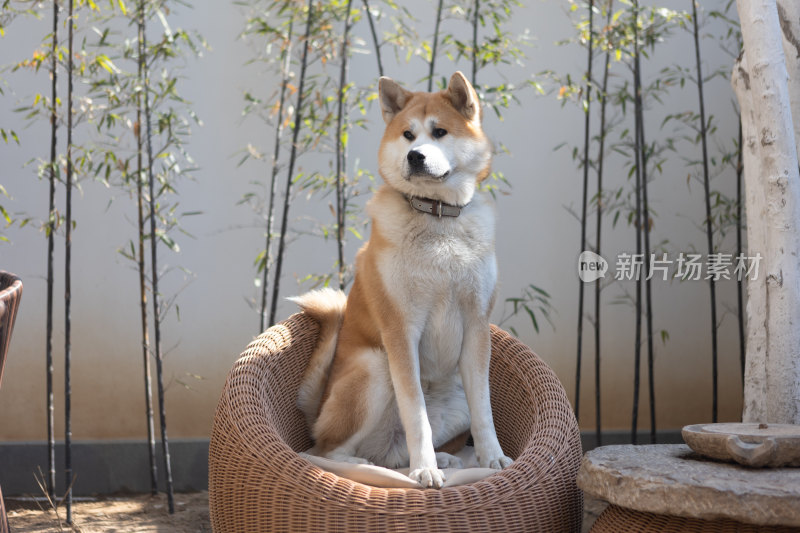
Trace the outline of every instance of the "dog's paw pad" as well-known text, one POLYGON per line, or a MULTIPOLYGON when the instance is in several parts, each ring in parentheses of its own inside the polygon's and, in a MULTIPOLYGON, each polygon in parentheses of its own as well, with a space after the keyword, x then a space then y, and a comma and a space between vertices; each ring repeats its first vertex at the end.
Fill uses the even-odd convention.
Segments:
POLYGON ((452 468, 459 469, 463 468, 463 462, 460 458, 450 454, 443 452, 437 452, 436 455, 437 462, 437 466, 441 469, 448 468, 452 468))
POLYGON ((488 461, 490 468, 497 470, 501 470, 509 466, 513 463, 512 459, 506 456, 501 456, 499 457, 488 461))
POLYGON ((408 474, 409 478, 415 481, 425 488, 442 488, 446 478, 443 472, 437 468, 421 468, 419 469, 413 470, 408 474))

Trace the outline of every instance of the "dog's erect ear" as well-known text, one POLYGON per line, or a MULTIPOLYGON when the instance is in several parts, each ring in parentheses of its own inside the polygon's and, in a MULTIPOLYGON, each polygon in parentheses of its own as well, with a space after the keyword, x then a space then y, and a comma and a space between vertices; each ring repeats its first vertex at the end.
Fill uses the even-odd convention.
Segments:
POLYGON ((455 108, 470 121, 481 119, 481 112, 480 103, 477 94, 471 84, 461 72, 457 71, 451 78, 447 90, 447 95, 450 101, 455 108))
POLYGON ((408 102, 412 93, 402 88, 400 85, 390 78, 384 76, 379 79, 378 90, 379 88, 379 99, 383 118, 386 124, 389 124, 396 114, 403 109, 408 102))

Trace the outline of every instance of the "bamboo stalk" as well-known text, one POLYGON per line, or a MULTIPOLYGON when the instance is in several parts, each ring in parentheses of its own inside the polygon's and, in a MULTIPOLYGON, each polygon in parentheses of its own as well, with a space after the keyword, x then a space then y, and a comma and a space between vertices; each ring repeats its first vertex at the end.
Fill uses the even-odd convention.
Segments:
POLYGON ((637 80, 637 92, 638 104, 636 108, 637 121, 638 125, 639 147, 641 151, 641 189, 643 220, 644 258, 646 336, 650 425, 650 443, 654 444, 656 440, 655 394, 654 375, 654 354, 652 316, 652 301, 650 263, 651 254, 650 239, 650 233, 647 166, 648 160, 643 114, 643 104, 641 92, 642 88, 641 81, 641 68, 637 54, 635 73, 637 80))
MULTIPOLYGON (((742 237, 742 201, 743 203, 742 192, 743 158, 742 145, 743 137, 741 119, 740 117, 738 131, 738 146, 736 174, 736 258, 741 257, 743 252, 742 237)), ((741 276, 737 279, 737 309, 738 331, 740 358, 742 381, 744 384, 745 368, 746 359, 745 356, 746 351, 743 294, 743 280, 741 276)))
MULTIPOLYGON (((597 199, 596 222, 596 253, 601 256, 602 250, 601 245, 603 205, 603 179, 606 124, 607 93, 611 52, 609 48, 605 55, 602 86, 599 97, 601 106, 600 121, 600 132, 597 162, 597 199)), ((595 282, 595 365, 595 406, 596 446, 602 446, 601 403, 601 381, 600 377, 601 363, 601 284, 602 278, 598 278, 595 282)), ((613 7, 613 0, 608 0, 606 26, 610 26, 613 7)))
POLYGON ((472 73, 471 82, 474 88, 476 86, 477 68, 478 42, 478 28, 479 20, 480 0, 475 0, 472 27, 473 32, 472 36, 473 40, 472 67, 472 73))
POLYGON ((435 71, 435 61, 437 52, 439 33, 443 7, 443 0, 439 0, 436 15, 435 26, 432 47, 431 58, 429 65, 428 86, 427 88, 428 92, 432 92, 433 86, 433 78, 435 71))
MULTIPOLYGON (((703 167, 703 178, 705 201, 707 246, 709 257, 714 253, 712 218, 710 194, 710 182, 707 147, 707 138, 703 84, 696 1, 690 0, 692 5, 693 31, 695 49, 696 71, 699 103, 701 144, 703 167)), ((712 422, 717 422, 718 416, 718 351, 715 280, 709 276, 709 282, 711 313, 712 359, 712 422)))
POLYGON ((159 304, 159 277, 157 251, 156 210, 155 196, 157 194, 153 172, 153 161, 151 115, 149 95, 149 70, 147 66, 146 52, 147 46, 145 20, 145 0, 140 0, 139 27, 139 59, 143 66, 145 98, 144 102, 147 156, 150 236, 154 337, 157 381, 162 447, 164 461, 169 514, 174 514, 174 495, 167 429, 163 374, 163 357, 161 345, 161 320, 159 304))
POLYGON ((54 240, 58 214, 55 207, 55 194, 57 162, 56 158, 57 138, 57 95, 58 31, 59 1, 53 0, 53 26, 51 56, 51 114, 50 118, 51 126, 48 225, 47 264, 46 336, 46 395, 47 415, 48 469, 47 488, 50 499, 55 502, 56 484, 55 459, 54 401, 53 382, 54 374, 53 351, 53 300, 54 278, 54 240))
POLYGON ((338 265, 338 278, 340 291, 345 289, 344 237, 346 208, 346 196, 345 192, 346 180, 345 174, 346 164, 346 148, 342 142, 342 136, 347 127, 344 115, 345 88, 347 81, 348 41, 350 26, 350 12, 352 5, 352 0, 348 0, 347 4, 342 42, 338 108, 337 114, 336 163, 337 235, 338 265))
POLYGON ((281 144, 283 133, 283 119, 287 87, 290 73, 291 47, 291 42, 293 35, 293 18, 289 23, 285 45, 282 50, 281 85, 278 113, 277 117, 270 183, 270 190, 266 226, 266 235, 264 269, 263 273, 259 333, 263 332, 266 328, 267 310, 266 312, 267 302, 269 267, 269 259, 274 222, 274 201, 277 194, 277 177, 279 169, 279 160, 281 144))
POLYGON ((66 511, 66 523, 72 525, 72 492, 71 488, 73 480, 71 445, 72 436, 71 423, 71 250, 72 228, 72 198, 73 176, 72 153, 72 135, 73 123, 72 119, 73 73, 73 39, 74 29, 73 8, 74 0, 69 0, 68 23, 68 57, 67 78, 68 82, 67 95, 67 158, 66 181, 66 207, 65 266, 65 370, 65 474, 67 491, 65 495, 66 511))
POLYGON ((313 19, 313 0, 308 0, 305 32, 303 42, 303 51, 300 69, 300 74, 296 109, 291 148, 283 206, 282 221, 277 254, 275 275, 274 279, 269 322, 274 324, 280 287, 281 272, 285 250, 285 243, 288 226, 288 215, 292 188, 294 167, 297 156, 297 148, 299 133, 302 123, 305 79, 308 57, 310 32, 313 19))
MULTIPOLYGON (((584 149, 581 218, 581 238, 579 254, 586 250, 587 214, 589 166, 590 126, 593 49, 594 44, 593 35, 593 20, 594 0, 589 0, 589 32, 587 61, 586 90, 584 115, 584 149)), ((584 307, 584 282, 579 278, 577 340, 576 375, 575 402, 575 416, 579 421, 582 354, 584 307)))
MULTIPOLYGON (((632 416, 631 437, 632 444, 637 444, 638 440, 637 436, 640 386, 641 358, 641 331, 642 299, 642 287, 641 272, 634 271, 636 278, 635 311, 634 383, 633 412, 632 416)), ((642 257, 642 229, 641 196, 642 171, 641 150, 641 137, 639 133, 638 109, 635 113, 634 155, 635 163, 635 217, 636 251, 637 257, 642 257)), ((633 0, 634 50, 634 71, 636 71, 639 53, 638 40, 638 0, 633 0)), ((634 72, 634 92, 635 106, 638 107, 639 90, 637 77, 634 72)))
POLYGON ((370 8, 368 0, 362 0, 367 14, 367 19, 369 24, 371 35, 373 40, 378 68, 379 76, 383 77, 384 72, 380 50, 380 45, 377 34, 370 8))
MULTIPOLYGON (((147 435, 151 490, 151 495, 156 495, 158 491, 156 454, 155 449, 154 410, 153 412, 149 332, 147 308, 145 248, 145 238, 143 164, 142 113, 141 90, 137 94, 137 126, 135 130, 137 145, 137 166, 136 181, 138 222, 137 226, 138 238, 138 257, 137 266, 139 278, 140 313, 143 365, 144 373, 147 435)), ((137 58, 138 74, 138 81, 141 87, 144 87, 144 63, 137 58)))

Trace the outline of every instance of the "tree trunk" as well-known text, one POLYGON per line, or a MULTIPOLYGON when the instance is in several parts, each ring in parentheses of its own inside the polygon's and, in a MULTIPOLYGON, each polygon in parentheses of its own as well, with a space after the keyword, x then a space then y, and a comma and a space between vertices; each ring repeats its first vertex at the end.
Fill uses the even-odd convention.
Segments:
POLYGON ((345 289, 345 278, 346 266, 344 260, 344 245, 347 201, 346 182, 347 143, 343 142, 344 136, 347 131, 347 119, 344 107, 346 96, 347 77, 349 46, 350 14, 353 0, 349 0, 347 4, 342 39, 340 72, 339 93, 337 117, 336 152, 336 201, 338 269, 338 282, 340 291, 345 289))
MULTIPOLYGON (((641 104, 638 71, 638 59, 640 51, 638 41, 638 21, 639 7, 638 0, 633 1, 633 33, 634 91, 635 119, 634 147, 635 177, 635 216, 634 220, 636 240, 636 255, 642 258, 642 240, 643 220, 647 220, 647 213, 642 218, 641 192, 643 177, 642 173, 645 164, 642 159, 644 153, 641 146, 642 138, 639 129, 641 125, 639 108, 641 104)), ((638 444, 638 422, 640 387, 641 365, 641 348, 642 280, 641 269, 636 273, 635 280, 636 285, 635 294, 635 328, 633 402, 633 408, 631 428, 631 444, 638 444)))
POLYGON ((155 355, 161 438, 168 509, 169 514, 174 514, 174 497, 173 482, 167 430, 164 383, 163 382, 163 355, 161 345, 161 322, 157 244, 158 240, 156 223, 157 211, 156 203, 157 191, 153 171, 154 160, 152 145, 152 134, 150 96, 150 71, 148 66, 147 49, 145 0, 140 0, 139 7, 138 34, 139 60, 142 65, 142 89, 144 93, 145 138, 146 142, 147 162, 150 238, 154 339, 154 355, 155 355))
POLYGON ((281 141, 283 136, 286 95, 290 72, 292 35, 293 37, 293 21, 290 21, 284 45, 282 49, 281 72, 281 85, 276 123, 274 146, 269 191, 268 209, 266 217, 266 237, 264 263, 262 282, 262 296, 261 301, 259 334, 272 324, 267 324, 267 298, 270 261, 271 244, 274 222, 274 206, 277 193, 277 178, 279 170, 279 164, 281 141))
MULTIPOLYGON (((766 420, 766 407, 764 403, 766 394, 765 356, 766 352, 766 289, 763 273, 758 278, 746 280, 747 298, 746 308, 747 326, 744 391, 743 421, 748 422, 766 420)), ((753 107, 750 95, 750 79, 746 60, 743 53, 737 61, 733 71, 732 83, 739 102, 742 126, 743 141, 741 146, 743 166, 746 170, 746 176, 759 176, 761 163, 755 149, 757 134, 753 107)), ((765 228, 762 222, 766 216, 763 195, 756 187, 757 183, 751 182, 745 185, 745 209, 748 221, 746 228, 748 248, 748 255, 754 255, 760 251, 766 241, 765 228)))
MULTIPOLYGON (((137 266, 139 281, 140 320, 145 391, 145 409, 151 489, 151 495, 157 495, 158 490, 157 467, 155 445, 154 414, 152 400, 152 386, 150 356, 150 348, 147 303, 145 241, 146 233, 144 211, 144 203, 145 199, 143 173, 143 163, 142 106, 141 92, 137 92, 136 101, 136 126, 135 131, 137 147, 137 161, 136 184, 138 222, 137 226, 138 240, 138 257, 137 266)), ((144 62, 141 58, 137 58, 138 82, 142 82, 144 78, 144 62)))
POLYGON ((476 86, 476 80, 478 67, 477 64, 477 58, 479 49, 478 40, 478 33, 480 6, 480 0, 475 0, 474 5, 474 9, 472 25, 472 36, 473 42, 472 58, 472 69, 471 82, 474 88, 476 86))
POLYGON ((757 280, 748 279, 748 336, 745 399, 743 418, 745 422, 800 423, 800 263, 800 176, 795 124, 792 119, 791 98, 797 98, 799 79, 790 80, 781 35, 788 36, 789 62, 797 62, 797 39, 792 43, 792 28, 797 28, 798 22, 791 23, 788 14, 798 9, 782 0, 780 9, 775 0, 737 0, 745 51, 734 68, 733 82, 742 112, 745 186, 748 217, 748 257, 762 255, 757 280), (779 11, 787 23, 781 25, 779 11))
POLYGON ((48 469, 47 488, 49 497, 55 502, 56 492, 54 401, 53 382, 54 374, 53 351, 53 306, 54 274, 54 240, 59 216, 55 206, 55 198, 57 163, 57 131, 58 127, 57 106, 58 29, 59 1, 55 0, 53 4, 53 26, 51 56, 51 129, 49 187, 49 209, 47 229, 47 282, 46 317, 46 395, 47 415, 48 469))
MULTIPOLYGON (((702 154, 702 163, 705 207, 706 221, 705 219, 708 256, 709 260, 714 252, 713 233, 709 164, 704 94, 702 69, 701 64, 700 39, 699 24, 696 0, 692 0, 693 31, 696 65, 696 81, 698 92, 700 131, 702 154)), ((718 344, 716 302, 716 292, 715 281, 713 277, 709 277, 711 328, 712 350, 712 422, 717 422, 718 416, 718 344)))
MULTIPOLYGON (((743 253, 743 242, 742 238, 743 220, 742 210, 744 201, 742 195, 743 161, 743 144, 742 123, 740 117, 738 131, 738 149, 736 167, 736 258, 741 257, 743 253)), ((745 351, 746 347, 745 338, 744 304, 743 293, 744 280, 737 276, 737 318, 739 342, 740 366, 743 388, 744 384, 746 362, 745 351)))
POLYGON ((435 71, 435 63, 439 39, 440 26, 442 18, 443 0, 439 0, 436 14, 435 25, 432 46, 431 58, 429 64, 429 70, 427 92, 433 92, 433 87, 435 71))
POLYGON ((275 270, 269 320, 269 324, 274 324, 275 322, 280 286, 282 267, 285 250, 286 235, 288 230, 288 214, 290 205, 295 163, 297 159, 297 152, 299 133, 303 123, 304 97, 306 74, 306 70, 308 63, 308 53, 311 46, 310 40, 311 26, 314 20, 314 9, 313 0, 308 0, 305 33, 302 41, 303 51, 299 75, 299 84, 297 92, 297 103, 295 109, 295 118, 293 127, 292 140, 283 205, 282 219, 275 265, 275 270))
MULTIPOLYGON (((580 224, 581 224, 581 238, 579 254, 587 249, 586 242, 588 191, 589 165, 589 152, 591 136, 590 129, 592 74, 593 52, 593 19, 594 1, 590 0, 588 7, 589 13, 589 37, 587 45, 587 59, 586 86, 584 114, 584 146, 583 161, 582 196, 580 224)), ((575 403, 574 408, 576 420, 580 421, 580 403, 583 337, 584 307, 585 294, 583 280, 579 280, 578 307, 576 369, 575 403)))
POLYGON ((72 192, 73 184, 72 143, 73 123, 72 117, 73 105, 73 52, 74 20, 73 15, 74 1, 70 0, 68 6, 68 54, 67 77, 67 135, 66 192, 65 240, 65 260, 64 337, 65 341, 64 358, 65 399, 64 403, 65 413, 65 439, 64 443, 65 457, 65 488, 66 523, 72 526, 72 491, 73 475, 71 447, 72 436, 71 425, 71 253, 72 231, 72 192))
POLYGON ((798 155, 800 156, 800 4, 795 0, 777 0, 777 10, 783 37, 783 46, 788 77, 789 96, 795 140, 795 144, 798 155))
MULTIPOLYGON (((641 174, 640 186, 641 190, 641 223, 644 251, 643 261, 645 294, 645 308, 648 382, 648 400, 650 419, 650 444, 656 444, 656 416, 654 362, 652 298, 650 265, 651 251, 650 234, 651 230, 648 189, 648 175, 647 170, 649 158, 644 126, 644 107, 642 91, 640 53, 637 52, 634 57, 635 96, 636 134, 639 139, 638 144, 640 152, 641 174)), ((638 2, 634 0, 634 4, 638 12, 638 2)))
MULTIPOLYGON (((604 212, 604 197, 603 180, 605 145, 607 130, 606 112, 608 99, 608 84, 611 52, 609 48, 605 54, 602 86, 598 97, 601 107, 599 132, 599 146, 597 160, 597 189, 596 232, 595 253, 602 255, 601 239, 602 235, 602 219, 604 212)), ((595 419, 596 447, 602 446, 601 400, 601 295, 603 278, 598 278, 595 282, 594 321, 595 333, 595 419)), ((609 0, 606 9, 606 27, 610 27, 613 10, 613 0, 609 0)))
POLYGON ((379 76, 383 77, 384 73, 380 49, 381 45, 379 41, 373 18, 371 12, 368 0, 362 0, 364 5, 365 10, 374 46, 378 69, 379 76))

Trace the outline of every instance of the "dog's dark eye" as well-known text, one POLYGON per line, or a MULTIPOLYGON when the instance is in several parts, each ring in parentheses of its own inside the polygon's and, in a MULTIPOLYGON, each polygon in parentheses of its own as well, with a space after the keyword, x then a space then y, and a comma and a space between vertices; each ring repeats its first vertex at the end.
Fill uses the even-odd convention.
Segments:
POLYGON ((412 141, 413 141, 415 137, 414 136, 411 131, 407 130, 405 131, 404 131, 403 135, 407 140, 412 141))
POLYGON ((440 138, 446 135, 447 133, 446 129, 440 128, 435 128, 432 133, 434 138, 440 138))

